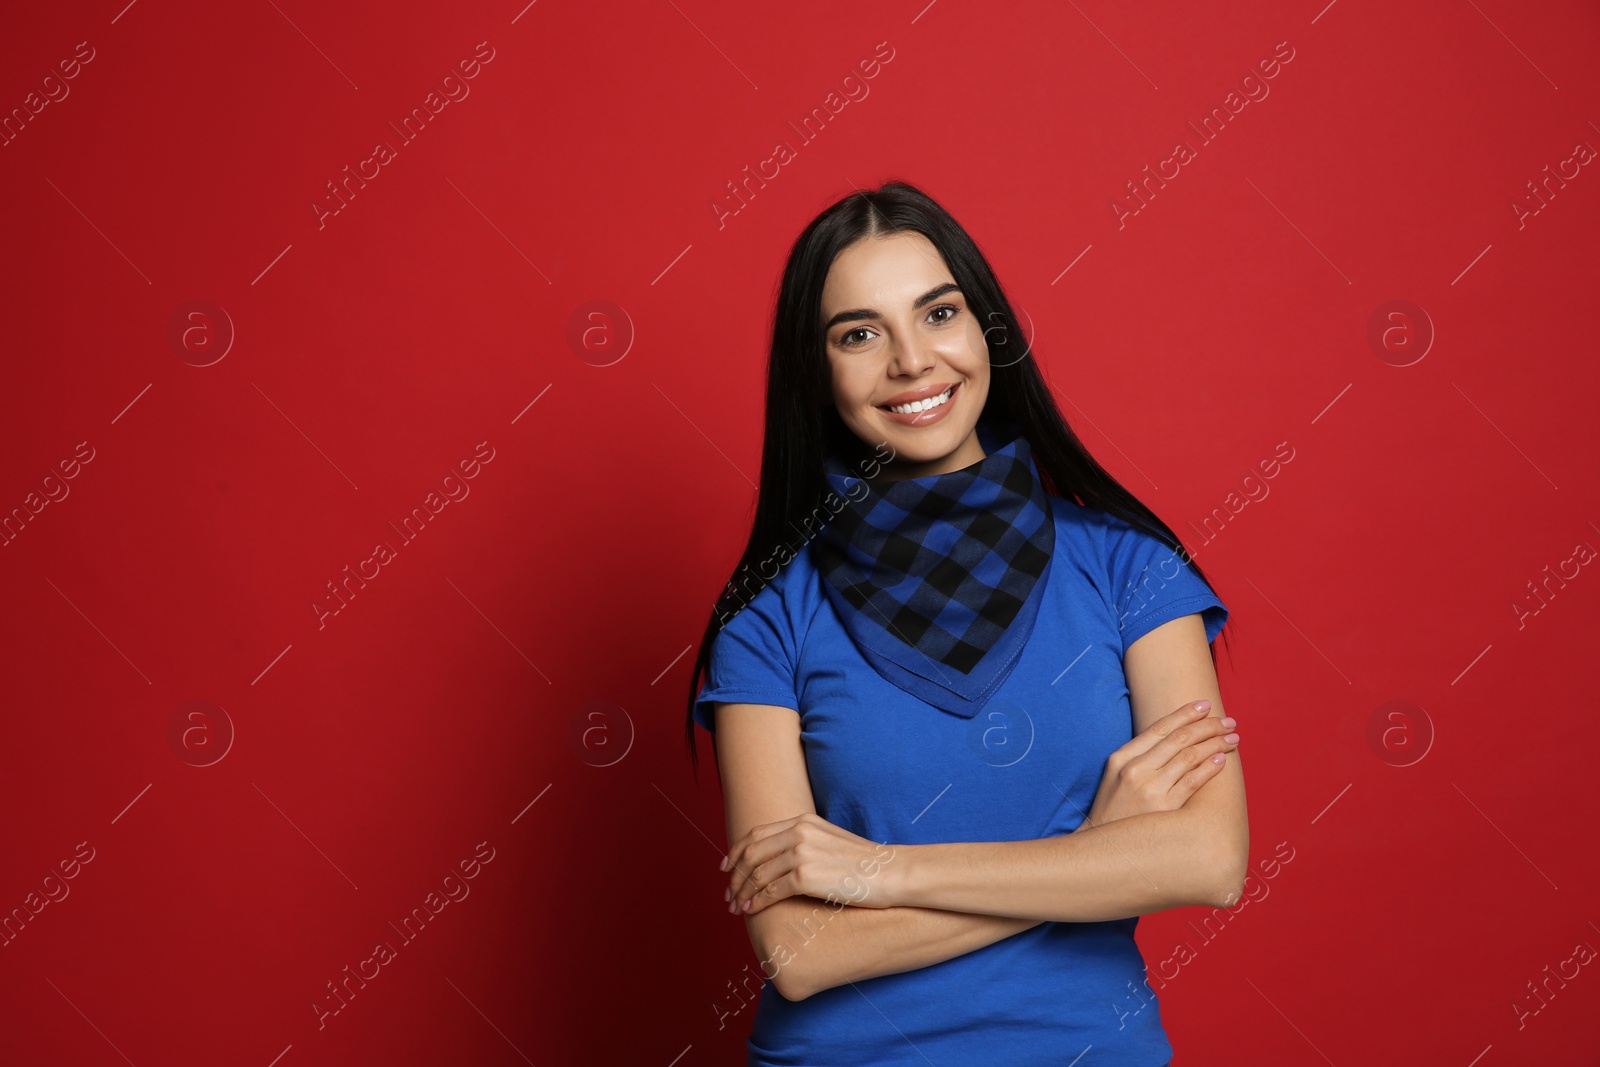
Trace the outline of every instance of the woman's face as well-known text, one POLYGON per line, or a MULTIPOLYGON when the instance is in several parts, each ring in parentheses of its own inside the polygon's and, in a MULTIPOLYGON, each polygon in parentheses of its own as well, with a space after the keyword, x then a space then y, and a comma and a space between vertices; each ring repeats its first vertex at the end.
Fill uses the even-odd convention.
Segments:
POLYGON ((985 403, 990 377, 984 331, 934 244, 918 232, 902 232, 887 236, 861 238, 838 253, 824 284, 821 312, 835 403, 846 426, 865 443, 875 448, 886 441, 894 457, 884 465, 884 478, 894 480, 959 470, 985 457, 974 430, 985 403), (937 404, 919 412, 905 410, 902 405, 915 400, 937 404))

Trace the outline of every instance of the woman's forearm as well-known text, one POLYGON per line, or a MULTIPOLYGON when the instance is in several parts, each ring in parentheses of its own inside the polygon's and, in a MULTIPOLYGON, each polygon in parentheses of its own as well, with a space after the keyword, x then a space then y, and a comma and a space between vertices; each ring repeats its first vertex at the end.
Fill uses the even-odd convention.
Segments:
POLYGON ((897 861, 883 869, 899 876, 893 890, 898 906, 874 908, 841 904, 837 907, 808 896, 787 897, 746 918, 752 940, 780 994, 793 1001, 853 981, 922 968, 982 948, 1046 921, 1090 922, 1129 917, 1192 904, 1214 903, 1226 870, 1201 833, 1176 811, 1146 813, 1038 840, 896 846, 897 861))
POLYGON ((854 981, 921 968, 974 951, 1040 924, 1041 920, 959 912, 912 906, 874 908, 846 905, 835 908, 813 897, 795 896, 780 900, 747 919, 767 973, 777 969, 772 981, 786 1000, 800 1000, 819 991, 854 981))
POLYGON ((1051 921, 1088 922, 1126 918, 1182 906, 1221 903, 1234 867, 1186 810, 1180 809, 1135 815, 1078 832, 1031 840, 897 846, 897 860, 885 869, 891 899, 902 905, 1051 921))

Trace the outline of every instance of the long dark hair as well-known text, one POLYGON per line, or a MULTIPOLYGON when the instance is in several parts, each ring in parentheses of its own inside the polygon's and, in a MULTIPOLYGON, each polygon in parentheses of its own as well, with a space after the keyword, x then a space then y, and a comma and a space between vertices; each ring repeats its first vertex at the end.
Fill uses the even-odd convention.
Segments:
POLYGON ((821 314, 824 281, 838 253, 858 239, 909 231, 922 234, 938 249, 972 311, 984 325, 992 375, 981 420, 1014 422, 1029 443, 1046 492, 1112 514, 1168 544, 1210 585, 1169 527, 1107 472, 1082 445, 1054 403, 997 277, 969 234, 938 203, 910 184, 893 180, 874 190, 854 193, 833 203, 804 229, 790 251, 776 302, 765 396, 765 424, 757 502, 749 540, 708 621, 691 675, 685 737, 697 782, 698 764, 693 713, 716 634, 771 576, 759 573, 782 545, 799 552, 805 544, 799 521, 817 511, 827 490, 823 466, 830 455, 857 462, 870 450, 843 422, 834 403, 821 314))

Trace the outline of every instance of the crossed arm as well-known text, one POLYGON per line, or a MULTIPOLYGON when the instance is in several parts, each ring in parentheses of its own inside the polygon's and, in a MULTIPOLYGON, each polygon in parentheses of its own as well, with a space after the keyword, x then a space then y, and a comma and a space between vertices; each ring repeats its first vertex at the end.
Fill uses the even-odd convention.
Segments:
MULTIPOLYGON (((831 906, 815 898, 792 895, 745 917, 753 945, 779 992, 791 1001, 855 980, 926 967, 996 942, 1046 921, 1102 921, 1192 904, 1231 905, 1241 891, 1248 849, 1242 772, 1237 753, 1179 809, 1141 814, 1054 837, 1020 841, 898 846, 882 872, 894 880, 895 907, 831 906)), ((800 743, 799 715, 791 709, 752 705, 718 705, 716 713, 718 759, 724 786, 730 844, 756 826, 816 811, 800 743)), ((1189 614, 1164 624, 1134 642, 1124 659, 1136 734, 1187 701, 1210 699, 1210 716, 1225 716, 1200 617, 1189 614)))

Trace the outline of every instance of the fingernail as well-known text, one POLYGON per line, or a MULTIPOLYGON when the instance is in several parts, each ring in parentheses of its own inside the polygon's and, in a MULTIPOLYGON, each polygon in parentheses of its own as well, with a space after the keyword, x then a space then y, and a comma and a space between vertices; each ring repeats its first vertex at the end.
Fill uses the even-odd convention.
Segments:
POLYGON ((1237 725, 1236 720, 1231 717, 1225 717, 1219 722, 1223 727, 1230 729, 1237 725))
POLYGON ((748 912, 752 902, 748 900, 743 903, 741 910, 747 912, 748 912))
POLYGON ((1241 736, 1237 733, 1229 733, 1223 738, 1226 743, 1231 744, 1236 744, 1239 740, 1241 736))
POLYGON ((725 872, 727 869, 727 865, 728 861, 726 856, 719 862, 719 869, 725 872))
POLYGON ((1196 709, 1202 711, 1209 711, 1211 707, 1211 704, 1209 700, 1201 700, 1195 704, 1196 709))
POLYGON ((725 888, 724 897, 725 902, 731 902, 731 890, 725 888))

